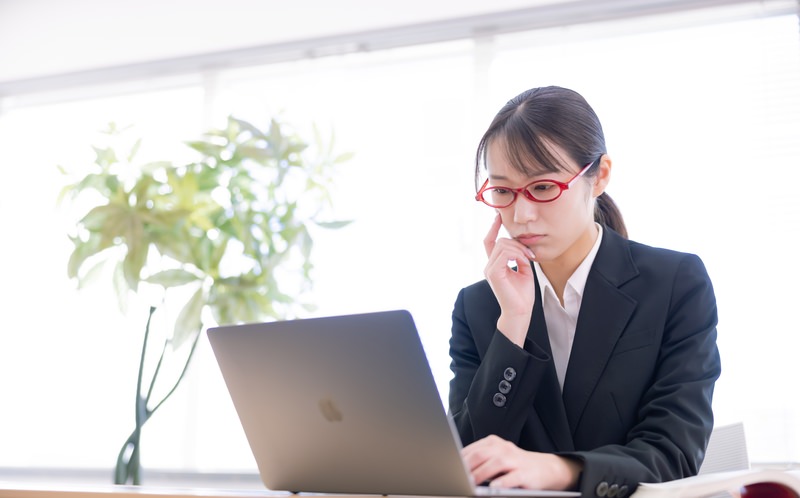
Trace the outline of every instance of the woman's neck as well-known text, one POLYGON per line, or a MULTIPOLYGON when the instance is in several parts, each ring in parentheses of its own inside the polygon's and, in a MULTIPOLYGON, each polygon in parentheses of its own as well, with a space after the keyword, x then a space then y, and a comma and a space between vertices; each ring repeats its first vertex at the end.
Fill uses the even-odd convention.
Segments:
POLYGON ((563 306, 564 301, 563 296, 567 282, 589 253, 597 240, 598 232, 596 225, 593 222, 588 229, 578 238, 578 240, 559 257, 551 261, 540 263, 540 266, 553 288, 559 300, 563 306))

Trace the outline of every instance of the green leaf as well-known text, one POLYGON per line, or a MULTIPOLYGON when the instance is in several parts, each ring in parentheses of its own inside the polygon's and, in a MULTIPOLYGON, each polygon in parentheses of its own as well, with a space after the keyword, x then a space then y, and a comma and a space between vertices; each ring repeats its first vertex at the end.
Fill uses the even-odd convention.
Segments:
POLYGON ((193 273, 183 269, 172 269, 159 272, 145 279, 146 282, 162 286, 166 288, 170 287, 181 286, 189 283, 198 281, 202 278, 193 273))
POLYGON ((225 131, 217 129, 212 129, 203 133, 204 136, 211 137, 218 137, 223 138, 227 141, 227 134, 225 131))
POLYGON ((149 195, 151 188, 156 183, 154 178, 149 174, 143 174, 135 183, 132 189, 132 193, 136 200, 136 207, 147 206, 148 201, 152 200, 149 195))
POLYGON ((210 258, 209 270, 213 271, 216 276, 220 266, 222 259, 226 252, 228 245, 229 239, 224 238, 215 244, 212 252, 210 258))
POLYGON ((151 175, 158 171, 168 169, 173 169, 174 167, 172 163, 168 161, 155 161, 149 162, 138 167, 144 173, 151 175))
POLYGON ((304 261, 308 261, 311 255, 311 251, 313 247, 313 241, 306 227, 301 225, 292 234, 293 243, 291 245, 300 249, 300 251, 303 256, 304 261))
POLYGON ((144 238, 144 228, 138 219, 129 218, 128 230, 126 231, 125 242, 127 244, 128 250, 123 262, 123 269, 126 280, 131 289, 135 291, 138 289, 138 284, 141 278, 141 272, 147 258, 149 247, 149 243, 144 238))
POLYGON ((91 234, 86 241, 82 241, 78 237, 73 237, 72 240, 75 246, 68 262, 68 274, 69 278, 78 278, 81 267, 86 260, 98 254, 111 247, 110 242, 105 240, 100 236, 96 234, 91 234))
POLYGON ((61 188, 57 196, 56 203, 57 206, 61 206, 67 198, 74 198, 78 193, 75 189, 73 185, 66 185, 61 188))
POLYGON ((205 232, 215 229, 214 223, 211 218, 204 213, 200 212, 192 212, 190 219, 191 224, 199 228, 205 232))
POLYGON ((177 349, 188 340, 194 338, 195 334, 199 333, 202 326, 201 314, 206 301, 206 297, 204 289, 200 287, 183 307, 176 320, 172 340, 173 349, 177 349))
POLYGON ((348 161, 354 158, 355 154, 354 152, 346 152, 341 154, 340 154, 333 159, 333 163, 338 164, 348 161))
POLYGON ((318 226, 328 229, 339 229, 349 225, 354 221, 352 220, 338 220, 336 221, 325 221, 327 222, 319 221, 313 221, 318 226))
POLYGON ((80 223, 87 229, 91 231, 101 232, 105 231, 107 225, 110 219, 112 219, 119 213, 119 206, 111 204, 107 204, 102 206, 98 206, 89 211, 81 220, 80 223))
POLYGON ((113 286, 117 297, 118 306, 122 314, 127 314, 128 304, 128 293, 130 289, 124 275, 123 266, 121 262, 115 267, 112 279, 113 286))
POLYGON ((127 157, 127 162, 132 162, 139 150, 142 142, 142 138, 138 138, 132 147, 127 157))
POLYGON ((314 138, 314 142, 318 150, 322 150, 324 146, 324 140, 321 134, 319 127, 316 123, 312 123, 312 131, 314 138))
POLYGON ((225 149, 225 147, 207 142, 203 141, 189 141, 191 142, 186 142, 188 146, 204 155, 210 156, 219 159, 221 154, 225 149))
POLYGON ((222 187, 220 178, 222 173, 221 168, 214 168, 204 162, 202 163, 197 163, 190 166, 197 170, 197 181, 200 191, 211 192, 220 187, 222 187))
POLYGON ((118 162, 115 151, 111 147, 105 148, 93 147, 96 154, 95 163, 105 168, 117 162, 118 162))
POLYGON ((244 145, 237 147, 234 160, 240 160, 244 158, 253 160, 262 164, 272 159, 275 157, 273 151, 268 148, 251 145, 244 145))
POLYGON ((195 253, 196 257, 197 266, 202 269, 207 271, 211 270, 213 273, 212 264, 212 255, 214 252, 213 242, 205 237, 197 244, 195 253))
POLYGON ((264 134, 255 126, 249 122, 244 120, 229 116, 229 120, 237 124, 240 129, 245 130, 250 132, 254 138, 266 138, 264 134))
POLYGON ((79 281, 79 289, 83 289, 89 284, 95 283, 100 280, 100 277, 105 266, 106 261, 101 260, 94 264, 85 274, 79 281))

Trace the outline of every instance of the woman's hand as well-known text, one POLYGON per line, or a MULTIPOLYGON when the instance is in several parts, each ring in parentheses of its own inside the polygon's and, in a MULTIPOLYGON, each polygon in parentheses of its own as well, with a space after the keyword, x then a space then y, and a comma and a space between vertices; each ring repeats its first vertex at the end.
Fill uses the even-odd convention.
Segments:
POLYGON ((572 489, 576 486, 582 467, 579 461, 551 454, 526 451, 511 443, 492 434, 469 445, 461 451, 466 464, 476 483, 480 484, 488 481, 490 487, 538 489, 561 490, 572 489))
POLYGON ((502 220, 498 214, 483 243, 489 260, 483 272, 501 308, 501 314, 496 327, 513 342, 522 348, 527 333, 535 300, 535 289, 533 271, 530 262, 535 257, 531 249, 515 240, 507 238, 498 238, 502 220), (516 265, 516 271, 509 267, 509 261, 516 265))

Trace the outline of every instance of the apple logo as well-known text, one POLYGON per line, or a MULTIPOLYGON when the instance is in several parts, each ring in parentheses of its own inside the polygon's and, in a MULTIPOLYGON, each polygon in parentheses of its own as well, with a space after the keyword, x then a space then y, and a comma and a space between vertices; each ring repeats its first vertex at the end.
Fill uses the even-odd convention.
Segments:
POLYGON ((338 408, 333 400, 329 398, 322 398, 318 403, 320 411, 325 419, 330 422, 341 422, 343 419, 342 413, 338 408))

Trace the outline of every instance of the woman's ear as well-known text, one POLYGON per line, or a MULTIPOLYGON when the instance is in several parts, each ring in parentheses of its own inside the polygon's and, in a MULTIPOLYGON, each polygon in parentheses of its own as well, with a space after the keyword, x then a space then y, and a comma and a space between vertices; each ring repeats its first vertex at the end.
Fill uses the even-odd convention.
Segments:
POLYGON ((595 197, 599 197, 605 190, 610 180, 612 162, 610 158, 606 153, 601 158, 597 173, 593 179, 592 195, 595 197))

